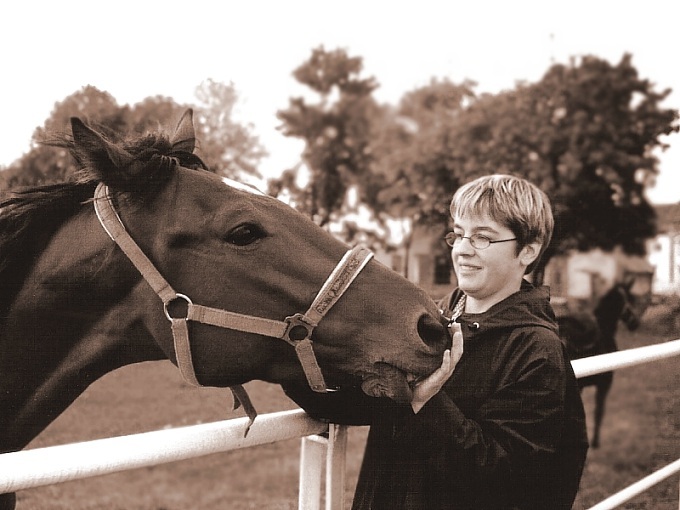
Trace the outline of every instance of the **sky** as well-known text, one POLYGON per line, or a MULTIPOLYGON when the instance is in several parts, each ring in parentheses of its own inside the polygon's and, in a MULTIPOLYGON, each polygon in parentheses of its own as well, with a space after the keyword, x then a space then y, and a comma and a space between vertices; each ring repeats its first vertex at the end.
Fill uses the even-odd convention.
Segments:
MULTIPOLYGON (((29 150, 32 132, 48 118, 56 104, 88 84, 111 94, 120 105, 133 104, 150 96, 163 95, 182 103, 196 103, 195 88, 208 79, 233 84, 239 96, 234 118, 252 126, 252 131, 271 155, 261 163, 261 173, 272 177, 299 162, 303 142, 283 136, 277 129, 276 111, 287 108, 290 99, 306 92, 292 77, 292 71, 310 57, 313 48, 342 49, 364 61, 363 77, 373 76, 380 85, 374 95, 379 102, 396 104, 405 93, 427 84, 432 78, 477 81, 476 92, 494 93, 513 88, 518 81, 538 82, 552 63, 568 63, 571 57, 594 55, 616 65, 625 53, 630 53, 640 76, 656 84, 656 90, 674 89, 661 107, 680 109, 680 63, 677 52, 680 18, 675 14, 678 0, 648 0, 641 2, 602 0, 551 1, 547 0, 417 0, 345 0, 341 2, 316 0, 206 0, 174 1, 119 0, 115 2, 23 0, 3 3, 0 9, 0 145, 0 166, 8 165, 29 150)), ((663 138, 672 147, 660 157, 660 176, 647 195, 654 204, 680 201, 680 133, 663 138)))

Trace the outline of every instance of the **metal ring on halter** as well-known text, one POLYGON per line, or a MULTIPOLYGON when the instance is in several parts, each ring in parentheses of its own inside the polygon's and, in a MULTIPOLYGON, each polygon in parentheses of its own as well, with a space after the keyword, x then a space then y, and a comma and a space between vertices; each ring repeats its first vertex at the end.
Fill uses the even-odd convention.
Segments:
POLYGON ((300 313, 295 314, 295 315, 287 317, 284 322, 288 325, 282 337, 282 339, 294 346, 296 343, 306 339, 311 338, 314 329, 316 325, 310 323, 306 316, 300 313))
POLYGON ((171 300, 164 304, 164 312, 168 320, 172 322, 173 320, 180 319, 188 320, 188 311, 190 305, 193 305, 193 303, 189 297, 181 293, 177 293, 175 297, 171 300), (186 303, 186 312, 184 317, 172 317, 169 312, 168 307, 174 303, 175 303, 179 300, 184 300, 186 303))

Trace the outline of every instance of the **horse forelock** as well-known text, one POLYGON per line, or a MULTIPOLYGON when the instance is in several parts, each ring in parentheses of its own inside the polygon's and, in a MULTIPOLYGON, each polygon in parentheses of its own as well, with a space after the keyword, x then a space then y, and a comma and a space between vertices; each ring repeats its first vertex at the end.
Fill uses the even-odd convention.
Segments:
POLYGON ((82 182, 93 181, 104 182, 115 191, 127 194, 133 197, 145 197, 158 191, 169 181, 178 166, 194 169, 208 169, 203 161, 191 151, 185 150, 183 144, 173 144, 168 135, 162 132, 130 136, 120 141, 112 142, 97 132, 98 137, 72 137, 63 142, 54 145, 67 146, 78 167, 78 180, 82 182))

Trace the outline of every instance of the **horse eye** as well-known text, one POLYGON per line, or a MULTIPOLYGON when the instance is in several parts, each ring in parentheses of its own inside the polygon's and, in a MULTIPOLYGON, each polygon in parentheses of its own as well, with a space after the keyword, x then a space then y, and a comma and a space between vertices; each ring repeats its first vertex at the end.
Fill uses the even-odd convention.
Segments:
POLYGON ((225 238, 226 242, 235 246, 247 246, 264 237, 265 237, 265 233, 260 226, 252 223, 245 223, 234 228, 225 238))

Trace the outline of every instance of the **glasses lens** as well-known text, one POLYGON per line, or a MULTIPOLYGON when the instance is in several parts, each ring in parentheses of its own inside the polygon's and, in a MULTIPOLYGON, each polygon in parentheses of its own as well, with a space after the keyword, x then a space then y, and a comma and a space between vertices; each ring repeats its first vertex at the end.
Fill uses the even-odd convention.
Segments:
POLYGON ((481 235, 473 235, 470 239, 471 245, 476 249, 484 249, 490 247, 490 242, 489 238, 481 235))
POLYGON ((446 242, 450 247, 454 247, 458 244, 464 239, 469 239, 471 246, 476 249, 481 250, 488 248, 491 244, 491 240, 487 237, 483 235, 477 234, 468 237, 457 234, 453 232, 449 232, 444 238, 446 242))

